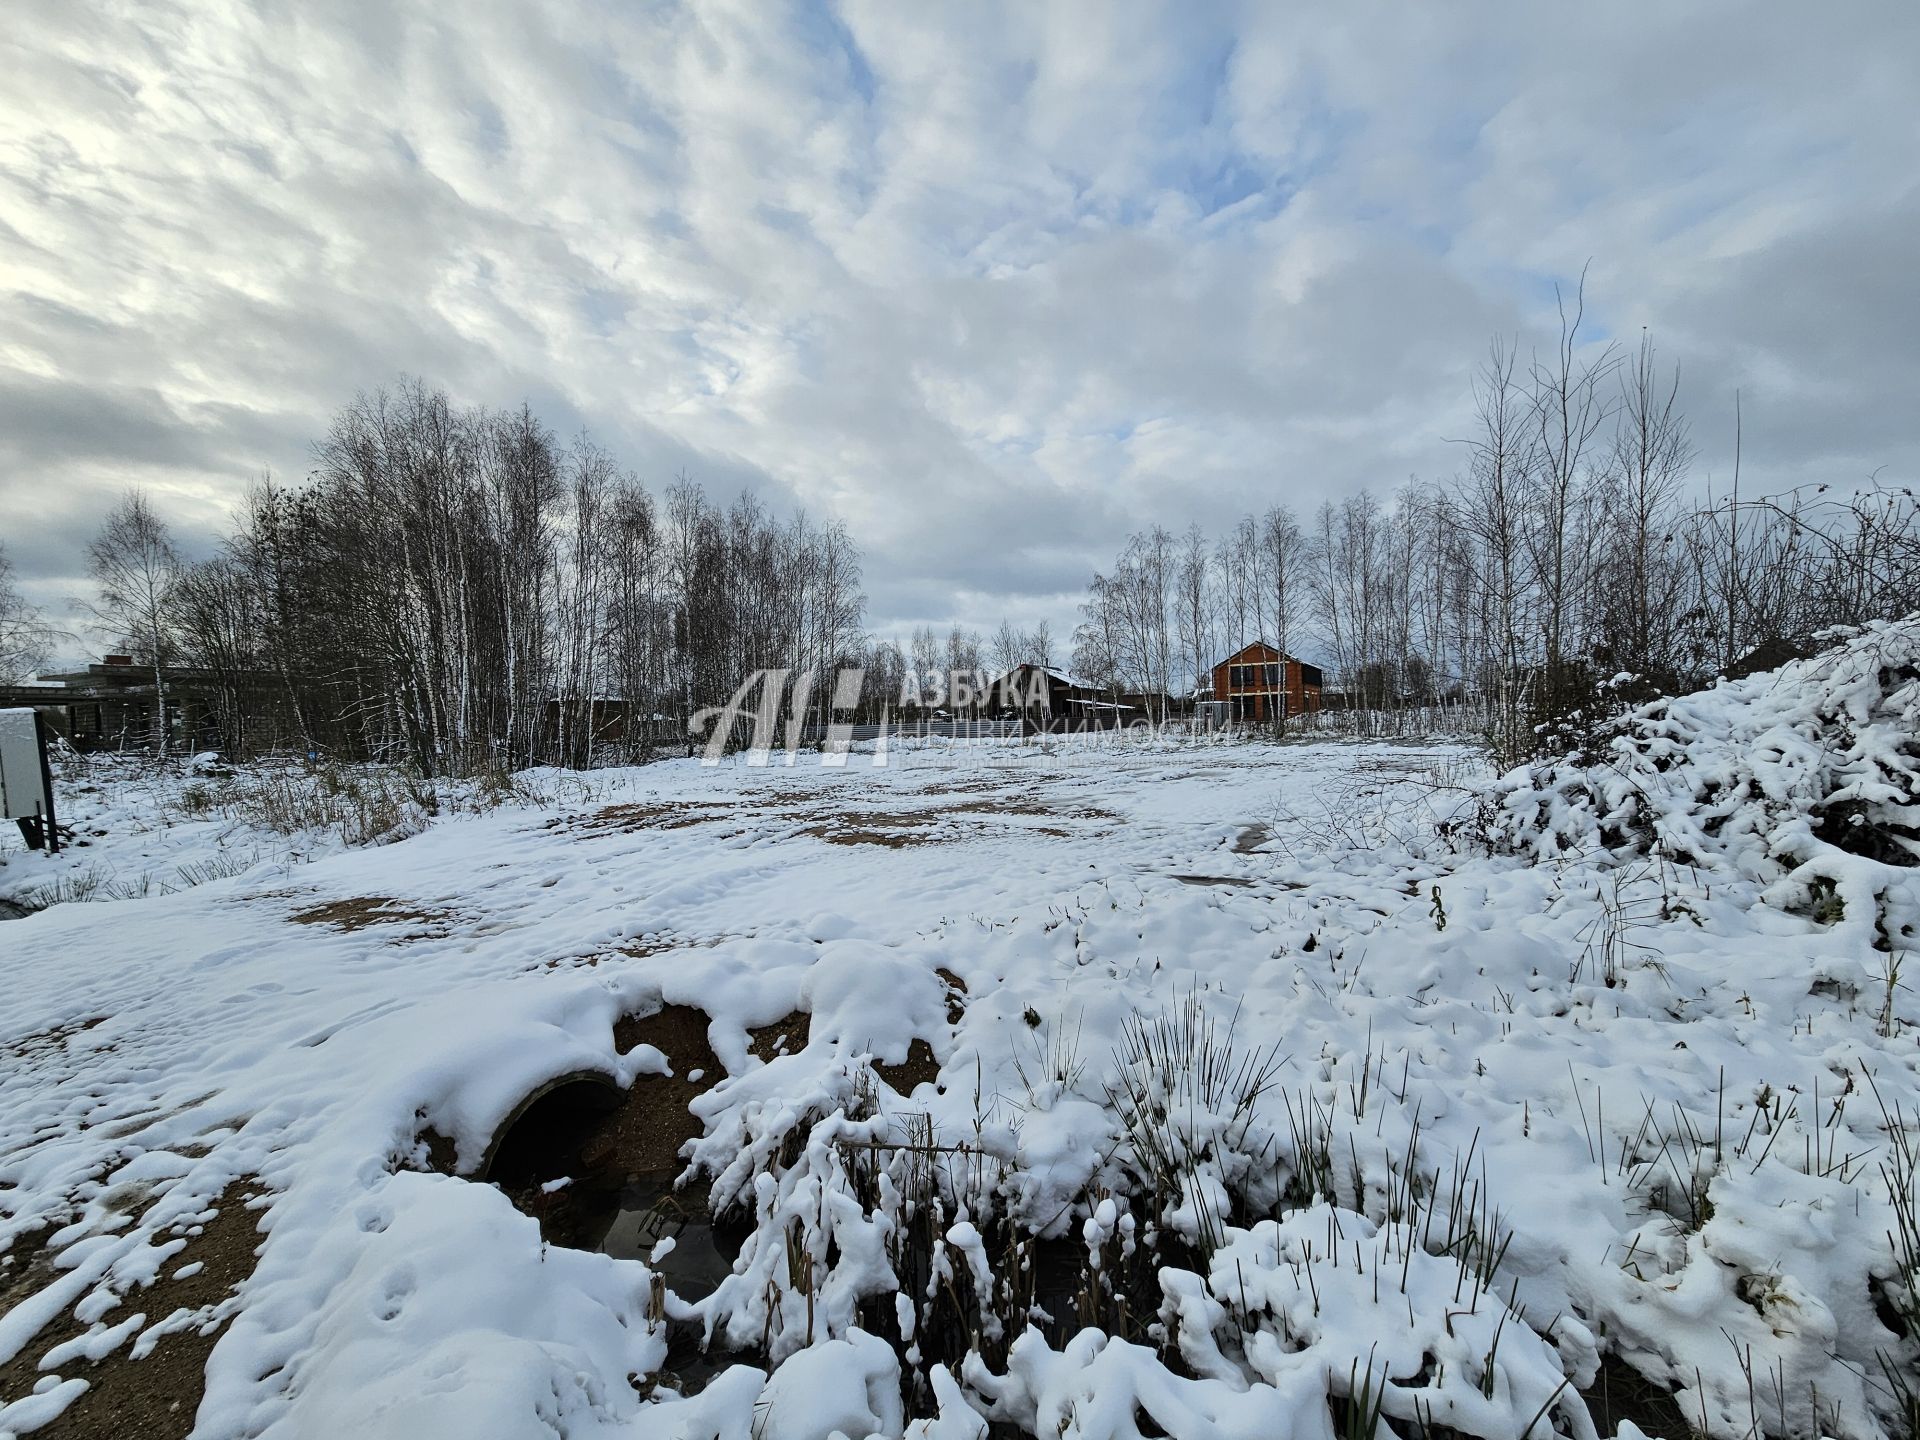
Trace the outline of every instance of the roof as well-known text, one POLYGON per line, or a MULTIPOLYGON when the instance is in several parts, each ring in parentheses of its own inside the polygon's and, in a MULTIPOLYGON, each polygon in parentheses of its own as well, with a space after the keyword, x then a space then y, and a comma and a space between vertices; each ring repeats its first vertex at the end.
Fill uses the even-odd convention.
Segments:
POLYGON ((1089 690, 1095 690, 1101 688, 1086 680, 1056 667, 1024 662, 993 678, 989 683, 990 688, 996 688, 1019 673, 1037 671, 1045 674, 1052 680, 1073 688, 1089 690))
POLYGON ((1216 664, 1231 664, 1254 651, 1265 652, 1275 659, 1282 660, 1295 659, 1263 639, 1256 639, 1249 642, 1216 664))

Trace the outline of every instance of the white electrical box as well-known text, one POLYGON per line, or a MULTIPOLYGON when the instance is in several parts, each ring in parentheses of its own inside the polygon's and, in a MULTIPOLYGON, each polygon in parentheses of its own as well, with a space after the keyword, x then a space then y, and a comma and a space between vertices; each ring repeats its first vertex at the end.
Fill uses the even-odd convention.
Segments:
POLYGON ((38 715, 32 708, 0 709, 0 819, 52 817, 53 807, 38 715))

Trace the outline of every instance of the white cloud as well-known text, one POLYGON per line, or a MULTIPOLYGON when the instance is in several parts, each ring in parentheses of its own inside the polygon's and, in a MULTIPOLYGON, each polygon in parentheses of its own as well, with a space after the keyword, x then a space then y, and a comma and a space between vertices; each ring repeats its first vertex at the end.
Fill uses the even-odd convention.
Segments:
POLYGON ((26 0, 0 44, 11 86, 0 102, 0 529, 42 599, 70 591, 90 518, 130 479, 152 484, 182 524, 204 527, 259 468, 297 476, 331 409, 404 370, 494 405, 528 396, 561 430, 586 424, 650 479, 684 467, 723 491, 744 483, 845 516, 865 545, 876 623, 1049 618, 1065 633, 1074 586, 1138 524, 1224 524, 1239 510, 1451 472, 1470 370, 1489 332, 1539 324, 1551 290, 1592 258, 1593 314, 1615 334, 1651 324, 1686 369, 1708 464, 1719 464, 1735 386, 1752 406, 1747 464, 1777 483, 1920 459, 1907 411, 1919 377, 1907 245, 1920 204, 1910 159, 1920 141, 1915 10, 1890 3, 1795 17, 1753 6, 1211 8, 1147 4, 546 6, 67 4, 26 0))

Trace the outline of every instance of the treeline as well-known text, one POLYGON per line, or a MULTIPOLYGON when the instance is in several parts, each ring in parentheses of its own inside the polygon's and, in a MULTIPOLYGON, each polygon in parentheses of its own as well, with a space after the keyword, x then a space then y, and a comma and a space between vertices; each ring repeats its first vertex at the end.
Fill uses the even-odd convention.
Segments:
POLYGON ((748 673, 774 667, 818 677, 865 658, 860 556, 840 524, 773 516, 749 493, 722 507, 682 476, 657 497, 588 439, 563 444, 525 407, 510 413, 456 407, 441 390, 413 381, 360 398, 335 415, 303 487, 254 486, 213 559, 187 565, 143 496, 131 494, 108 520, 92 550, 100 621, 149 663, 182 673, 219 698, 222 747, 234 752, 283 744, 410 763, 426 775, 643 756, 654 743, 683 743, 688 715, 723 702, 748 673))
POLYGON ((1719 497, 1697 495, 1689 424, 1678 403, 1678 372, 1661 367, 1650 340, 1633 350, 1581 348, 1576 303, 1551 353, 1522 363, 1514 346, 1496 342, 1475 375, 1475 419, 1461 475, 1449 483, 1408 483, 1385 499, 1367 490, 1303 517, 1281 504, 1211 542, 1195 527, 1178 536, 1158 527, 1133 537, 1111 570, 1094 577, 1075 637, 1074 667, 1100 685, 1183 696, 1214 662, 1256 637, 1324 662, 1359 727, 1402 731, 1424 722, 1419 710, 1451 704, 1509 760, 1524 756, 1595 712, 1598 691, 1618 699, 1698 687, 1763 647, 1806 646, 1820 629, 1920 611, 1920 510, 1912 491, 1875 484, 1846 492, 1823 486, 1755 498, 1740 495, 1737 480, 1719 497))

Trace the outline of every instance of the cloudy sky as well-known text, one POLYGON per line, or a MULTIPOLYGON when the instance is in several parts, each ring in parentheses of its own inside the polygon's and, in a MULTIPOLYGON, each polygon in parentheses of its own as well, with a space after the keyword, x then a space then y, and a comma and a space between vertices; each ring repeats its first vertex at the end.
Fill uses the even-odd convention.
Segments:
POLYGON ((467 401, 508 406, 524 396, 564 436, 584 427, 649 481, 686 470, 723 495, 741 488, 846 519, 864 549, 873 625, 1050 620, 1064 633, 1088 573, 1143 524, 1222 526, 1243 511, 1454 473, 1471 369, 1493 333, 1534 335, 1585 263, 1593 338, 1654 336, 1682 369, 1706 475, 1726 476, 1738 387, 1752 484, 1916 474, 1920 448, 1920 7, 1913 4, 1278 5, 1086 3, 395 4, 385 0, 11 0, 0 57, 0 534, 31 594, 56 611, 84 589, 81 552, 104 507, 128 484, 145 485, 185 535, 208 535, 250 475, 300 478, 329 413, 358 390, 416 373, 467 401))

